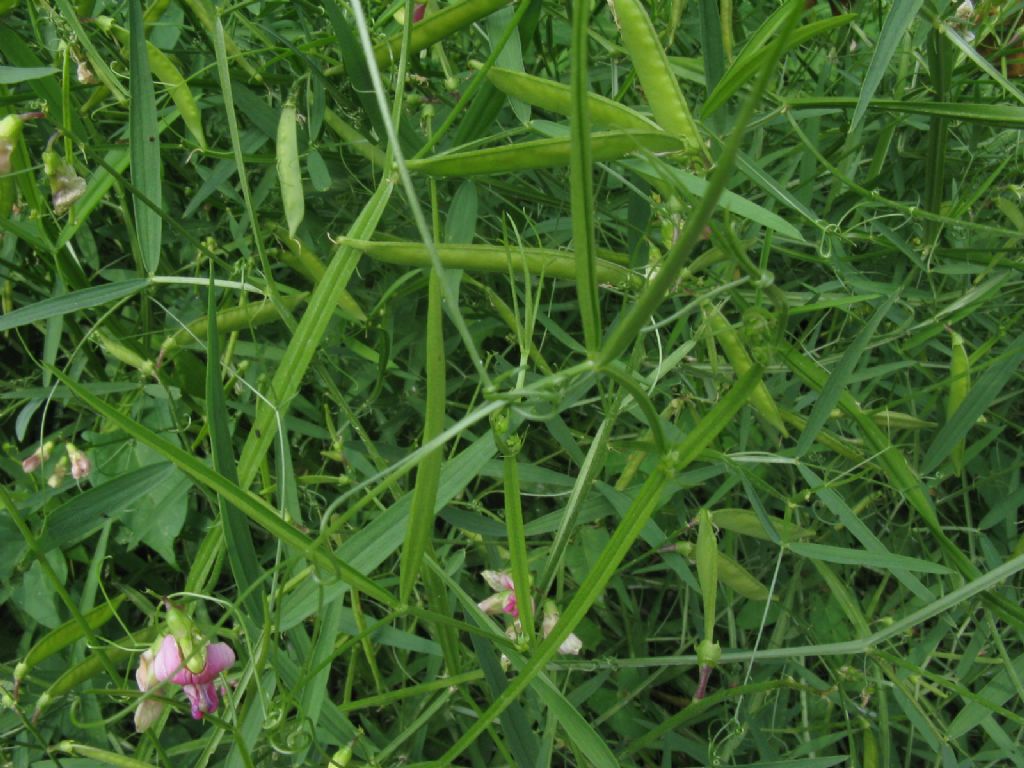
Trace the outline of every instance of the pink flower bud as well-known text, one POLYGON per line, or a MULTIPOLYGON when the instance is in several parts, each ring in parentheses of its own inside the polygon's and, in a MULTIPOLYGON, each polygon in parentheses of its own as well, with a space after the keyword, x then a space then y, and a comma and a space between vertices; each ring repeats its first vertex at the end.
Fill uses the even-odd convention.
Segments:
POLYGON ((32 454, 22 461, 22 468, 24 473, 28 474, 36 471, 49 459, 55 444, 51 441, 48 441, 38 448, 32 454))
POLYGON ((71 463, 71 473, 73 478, 77 481, 85 478, 90 474, 92 467, 91 462, 86 454, 78 449, 71 443, 66 443, 66 451, 71 463))

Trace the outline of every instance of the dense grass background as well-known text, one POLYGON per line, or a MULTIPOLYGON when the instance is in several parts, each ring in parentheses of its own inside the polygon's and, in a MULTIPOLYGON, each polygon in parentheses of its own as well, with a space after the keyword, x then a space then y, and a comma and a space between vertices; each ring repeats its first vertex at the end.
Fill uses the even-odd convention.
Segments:
POLYGON ((1024 612, 1020 605, 1022 279, 1020 3, 952 6, 912 0, 812 6, 706 0, 613 3, 623 30, 606 3, 478 0, 417 10, 413 3, 140 1, 0 1, 0 116, 38 113, 0 123, 0 173, 3 483, 0 487, 0 763, 13 766, 345 765, 586 765, 1023 766, 1024 612), (176 685, 149 693, 170 706, 144 734, 133 728, 138 655, 166 630, 166 597, 239 657, 220 682, 230 689, 218 712, 194 721, 176 685), (510 572, 522 621, 476 609, 491 594, 483 570, 510 572), (86 452, 92 472, 73 478, 64 443, 86 452), (33 473, 18 464, 52 440, 55 450, 33 473), (713 641, 723 650, 699 699, 700 670, 714 659, 713 641), (578 657, 557 653, 570 631, 583 642, 578 657), (562 617, 547 638, 540 614, 556 605, 562 617))

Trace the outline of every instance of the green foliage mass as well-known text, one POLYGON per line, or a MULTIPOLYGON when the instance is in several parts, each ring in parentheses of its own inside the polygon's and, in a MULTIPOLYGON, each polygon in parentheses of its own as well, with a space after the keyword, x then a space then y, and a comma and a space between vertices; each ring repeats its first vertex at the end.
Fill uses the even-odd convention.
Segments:
POLYGON ((5 377, 0 392, 0 765, 315 766, 1024 765, 1024 650, 1021 409, 1024 109, 1016 6, 905 0, 765 3, 735 0, 458 0, 454 2, 29 0, 0 3, 0 342, 5 377), (159 666, 168 633, 189 676, 233 648, 234 665, 183 690, 159 666))

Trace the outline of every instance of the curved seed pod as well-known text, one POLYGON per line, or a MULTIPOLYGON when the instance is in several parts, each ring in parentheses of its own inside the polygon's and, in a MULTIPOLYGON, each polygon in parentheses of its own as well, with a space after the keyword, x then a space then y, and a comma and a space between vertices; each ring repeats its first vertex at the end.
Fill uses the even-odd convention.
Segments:
MULTIPOLYGON (((59 652, 71 644, 84 637, 84 629, 76 619, 72 619, 46 634, 36 642, 14 669, 15 696, 22 679, 39 663, 59 652)), ((90 629, 98 629, 113 617, 118 607, 125 599, 125 595, 120 595, 113 600, 105 603, 84 614, 83 618, 90 629)))
MULTIPOLYGON (((207 147, 200 108, 184 77, 171 59, 161 50, 149 41, 146 41, 147 58, 154 81, 163 85, 177 108, 186 127, 203 150, 207 147)), ((129 31, 115 24, 112 18, 101 15, 94 20, 100 28, 113 35, 124 48, 130 44, 130 35, 129 31)))
POLYGON ((158 48, 147 40, 147 52, 151 71, 154 78, 166 87, 168 94, 177 107, 186 127, 203 149, 207 147, 200 109, 185 79, 174 63, 158 48))
MULTIPOLYGON (((279 320, 280 316, 274 305, 269 299, 257 302, 251 302, 243 306, 228 308, 217 313, 217 328, 219 333, 227 333, 261 326, 279 320)), ((202 340, 206 338, 208 330, 208 321, 205 315, 194 320, 165 340, 161 346, 161 356, 196 339, 202 340)), ((289 310, 294 309, 308 298, 308 293, 304 292, 281 298, 281 303, 289 310)))
POLYGON ((683 140, 691 150, 697 150, 702 146, 699 132, 650 19, 640 0, 609 0, 621 32, 623 43, 631 59, 657 123, 667 131, 683 140))
POLYGON ((768 588, 739 563, 723 553, 719 553, 717 561, 718 576, 723 585, 733 590, 740 595, 752 600, 764 601, 768 600, 770 594, 768 588))
MULTIPOLYGON (((300 238, 288 236, 287 230, 276 223, 269 223, 268 227, 279 239, 285 245, 285 250, 280 252, 281 257, 284 262, 315 284, 320 281, 325 273, 326 267, 317 254, 300 238)), ((341 314, 347 318, 361 322, 365 322, 367 318, 365 313, 353 296, 346 289, 341 289, 338 295, 337 303, 341 314)))
MULTIPOLYGON (((465 269, 471 272, 496 272, 507 273, 510 268, 518 274, 526 267, 531 274, 564 279, 576 279, 573 253, 548 249, 456 244, 449 244, 436 247, 442 266, 465 269)), ((340 238, 339 242, 364 252, 375 259, 389 263, 428 268, 431 264, 430 254, 422 243, 370 241, 340 238)), ((597 275, 599 282, 617 285, 639 285, 642 279, 624 267, 598 259, 597 275)))
MULTIPOLYGON (((413 26, 408 52, 410 56, 467 27, 497 10, 509 4, 510 0, 465 0, 447 6, 413 26)), ((398 60, 403 42, 404 30, 395 34, 374 47, 374 56, 379 67, 385 67, 398 60)))
MULTIPOLYGON (((724 585, 732 589, 742 596, 751 599, 765 601, 769 596, 769 590, 738 562, 718 551, 717 560, 718 577, 724 585)), ((696 547, 692 542, 684 541, 676 544, 674 548, 677 553, 693 562, 695 558, 696 547)))
MULTIPOLYGON (((569 138, 548 138, 476 150, 445 153, 426 158, 409 160, 407 164, 410 170, 419 171, 434 176, 464 176, 505 173, 569 165, 571 147, 569 138)), ((608 132, 599 132, 591 134, 591 155, 594 163, 618 159, 640 149, 656 153, 680 151, 685 146, 679 139, 668 133, 650 130, 644 131, 621 130, 608 132)))
POLYGON ((81 756, 97 763, 115 768, 154 768, 151 764, 129 757, 125 755, 69 740, 64 740, 57 745, 56 749, 67 754, 81 756))
MULTIPOLYGON (((714 337, 725 353, 737 375, 742 375, 752 367, 753 363, 736 331, 716 307, 709 305, 706 309, 706 315, 714 337)), ((756 386, 750 399, 751 403, 772 426, 784 435, 788 435, 783 419, 775 402, 763 381, 756 386)))
MULTIPOLYGON (((962 336, 956 332, 952 332, 949 391, 946 406, 946 419, 949 420, 967 398, 970 390, 970 376, 969 361, 962 336)), ((961 475, 963 471, 966 443, 966 438, 962 438, 955 445, 951 454, 951 459, 957 475, 961 475)))
POLYGON ((860 722, 862 726, 863 741, 862 746, 862 764, 864 768, 877 768, 880 764, 878 742, 871 724, 866 718, 860 718, 860 722))
MULTIPOLYGON (((487 78, 494 86, 507 95, 515 97, 533 106, 569 117, 571 110, 571 92, 569 86, 551 80, 504 68, 493 66, 487 72, 487 78)), ((648 118, 632 109, 600 95, 588 93, 589 114, 593 122, 611 127, 642 131, 659 130, 658 126, 648 118)))
POLYGON ((93 330, 91 335, 109 356, 125 364, 138 370, 146 376, 150 376, 154 373, 155 367, 152 361, 146 359, 135 350, 116 338, 103 328, 98 327, 93 330))
POLYGON ((294 98, 289 98, 282 109, 277 131, 276 164, 285 216, 288 227, 289 236, 294 236, 304 217, 304 198, 298 149, 297 128, 297 112, 294 98))

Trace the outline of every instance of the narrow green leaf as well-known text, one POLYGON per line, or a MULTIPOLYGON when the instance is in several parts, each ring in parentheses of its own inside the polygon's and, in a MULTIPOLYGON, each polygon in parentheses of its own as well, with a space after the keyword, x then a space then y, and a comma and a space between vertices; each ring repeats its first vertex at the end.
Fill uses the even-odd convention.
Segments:
MULTIPOLYGON (((660 160, 623 160, 621 164, 654 183, 668 183, 692 196, 703 198, 708 194, 709 185, 708 181, 660 160)), ((795 240, 804 241, 803 237, 799 230, 780 216, 751 201, 733 192, 725 190, 718 201, 721 208, 795 240)))
POLYGON ((0 66, 0 85, 12 85, 58 74, 60 70, 50 67, 26 67, 0 66))
MULTIPOLYGON (((425 553, 432 549, 435 507, 443 457, 443 447, 439 446, 424 457, 418 467, 411 505, 409 523, 401 555, 400 576, 400 599, 404 604, 410 597, 425 553)), ((426 341, 426 403, 422 443, 426 444, 440 435, 444 427, 446 396, 445 361, 443 326, 443 300, 439 276, 432 270, 429 278, 426 341)))
POLYGON ((150 276, 159 268, 162 237, 162 217, 159 210, 162 206, 162 168, 159 131, 157 122, 155 94, 143 26, 143 16, 140 0, 129 0, 130 51, 129 60, 130 68, 129 149, 131 160, 131 178, 134 186, 157 210, 136 197, 134 209, 137 234, 143 265, 150 276))
POLYGON ((65 294, 61 296, 49 298, 6 314, 0 317, 0 332, 85 309, 109 303, 133 295, 149 285, 150 281, 144 278, 140 278, 110 283, 65 294))
POLYGON ((587 94, 589 89, 588 54, 590 3, 586 0, 574 0, 572 4, 571 78, 570 155, 570 196, 577 297, 584 334, 584 342, 588 353, 593 354, 600 345, 601 331, 597 278, 590 121, 587 94))
POLYGON ((895 0, 891 9, 887 15, 861 88, 848 132, 853 133, 859 126, 868 107, 885 74, 901 40, 915 19, 924 0, 895 0))
POLYGON ((793 542, 786 546, 793 552, 801 556, 838 564, 853 565, 886 571, 897 569, 908 571, 938 574, 948 574, 953 572, 945 566, 916 558, 886 553, 878 553, 842 547, 802 542, 793 542))
MULTIPOLYGON (((232 449, 227 408, 222 387, 217 309, 212 270, 208 290, 207 315, 206 410, 214 470, 230 482, 237 485, 236 465, 232 449)), ((259 626, 263 623, 264 603, 262 593, 253 589, 263 574, 246 517, 222 495, 218 495, 218 513, 223 527, 228 560, 249 619, 259 626)))

